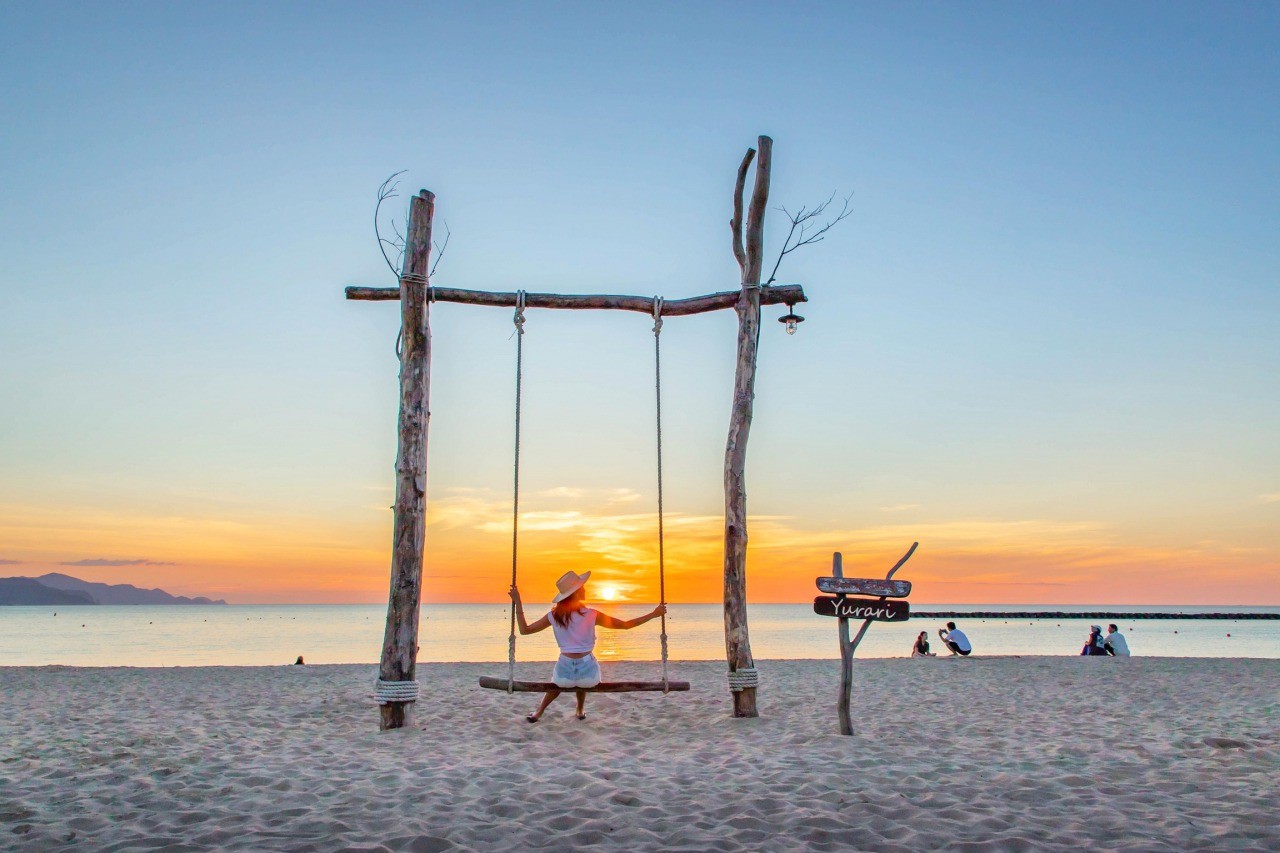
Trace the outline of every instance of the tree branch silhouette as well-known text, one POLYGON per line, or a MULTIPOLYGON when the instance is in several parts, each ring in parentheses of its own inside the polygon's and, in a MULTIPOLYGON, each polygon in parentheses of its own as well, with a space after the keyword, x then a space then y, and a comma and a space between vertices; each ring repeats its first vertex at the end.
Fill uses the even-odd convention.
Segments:
POLYGON ((785 207, 777 208, 789 218, 790 226, 787 236, 766 284, 772 284, 776 279, 776 275, 781 263, 785 256, 804 246, 814 244, 823 240, 828 231, 853 213, 849 207, 852 194, 843 198, 840 211, 824 223, 819 224, 819 220, 824 217, 837 195, 834 190, 828 199, 811 209, 805 205, 793 214, 785 207))

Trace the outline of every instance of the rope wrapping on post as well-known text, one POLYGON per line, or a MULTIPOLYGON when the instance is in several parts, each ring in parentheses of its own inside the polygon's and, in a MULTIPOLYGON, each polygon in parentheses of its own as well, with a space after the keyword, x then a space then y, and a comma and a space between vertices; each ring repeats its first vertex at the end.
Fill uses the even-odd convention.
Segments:
MULTIPOLYGON (((435 302, 434 288, 429 286, 429 280, 427 276, 420 273, 402 273, 400 277, 400 281, 402 285, 406 282, 414 284, 419 284, 428 287, 428 295, 431 302, 435 302)), ((396 355, 398 359, 402 358, 403 328, 398 330, 395 348, 396 355)))
MULTIPOLYGON (((663 298, 655 295, 653 304, 655 352, 656 443, 657 469, 657 485, 660 605, 665 606, 665 571, 663 465, 660 335, 663 323, 662 316, 663 298)), ((664 695, 669 693, 667 620, 665 610, 661 615, 660 641, 661 647, 661 668, 664 695)))
MULTIPOLYGON (((514 446, 514 466, 511 587, 516 587, 517 583, 520 451, 521 406, 522 398, 522 347, 524 328, 525 291, 521 290, 517 292, 517 300, 513 320, 516 331, 517 347, 514 446)), ((511 607, 508 658, 508 681, 507 692, 511 694, 514 690, 514 676, 516 641, 516 604, 513 600, 511 607)))
POLYGON ((758 671, 754 668, 744 668, 736 671, 729 671, 727 674, 729 685, 732 692, 739 692, 746 689, 757 688, 759 683, 758 671))
POLYGON ((392 703, 399 703, 416 702, 419 697, 419 684, 416 680, 410 681, 386 681, 377 679, 375 689, 375 699, 378 705, 386 705, 392 703))

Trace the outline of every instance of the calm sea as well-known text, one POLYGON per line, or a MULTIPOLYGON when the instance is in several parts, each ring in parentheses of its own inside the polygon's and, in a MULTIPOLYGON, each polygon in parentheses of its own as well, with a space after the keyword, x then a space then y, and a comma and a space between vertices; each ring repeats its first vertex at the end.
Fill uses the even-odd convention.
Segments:
MULTIPOLYGON (((379 605, 245 605, 241 606, 154 606, 0 607, 0 665, 168 666, 288 664, 302 654, 308 663, 373 663, 379 658, 386 608, 379 605)), ((1163 656, 1280 658, 1280 621, 1136 620, 1121 625, 1134 655, 1163 656)), ((422 610, 420 661, 506 661, 509 610, 501 605, 426 605, 422 610)), ((811 605, 759 605, 748 610, 753 655, 762 659, 838 658, 837 620, 813 614, 811 605)), ((980 654, 1077 655, 1088 633, 1089 619, 1013 620, 987 619, 958 620, 980 654)), ((724 655, 722 609, 719 605, 671 605, 668 619, 671 659, 722 659, 724 655)), ((936 651, 939 620, 914 618, 906 623, 874 623, 858 650, 858 657, 905 656, 919 630, 928 630, 936 651)), ((600 630, 597 651, 602 660, 654 660, 660 656, 657 621, 628 632, 600 630)), ((917 609, 931 611, 955 610, 1235 612, 1280 613, 1280 608, 1103 606, 1073 608, 1049 605, 921 605, 917 609)), ((553 660, 557 652, 549 631, 518 639, 519 660, 553 660)), ((646 611, 643 606, 614 606, 608 610, 624 618, 646 611)))

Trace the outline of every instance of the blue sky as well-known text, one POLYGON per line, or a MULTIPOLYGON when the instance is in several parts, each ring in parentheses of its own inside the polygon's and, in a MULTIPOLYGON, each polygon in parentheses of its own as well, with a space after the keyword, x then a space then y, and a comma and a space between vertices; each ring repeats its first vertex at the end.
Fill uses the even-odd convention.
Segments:
MULTIPOLYGON (((694 294, 737 284, 726 225, 735 164, 760 132, 775 137, 774 203, 793 206, 851 192, 853 213, 823 244, 788 257, 779 278, 803 283, 811 299, 800 335, 765 337, 750 465, 752 512, 787 520, 788 541, 877 554, 878 530, 923 537, 919 561, 938 581, 936 600, 986 584, 1070 583, 1073 598, 1160 596, 1161 565, 1195 566, 1279 603, 1280 459, 1277 455, 1280 190, 1280 9, 1270 4, 351 4, 49 4, 0 9, 0 293, 0 509, 0 555, 32 570, 78 559, 148 559, 177 566, 100 575, 241 599, 307 597, 309 572, 350 600, 376 600, 385 584, 385 546, 395 410, 394 305, 344 303, 342 285, 392 283, 370 236, 373 191, 388 173, 408 168, 404 189, 431 188, 454 235, 436 282, 470 288, 694 294), (1111 555, 1105 567, 1022 545, 1013 528, 1111 555), (991 560, 958 556, 958 530, 988 531, 991 560), (292 584, 266 591, 248 567, 286 562, 292 584), (332 537, 324 560, 302 545, 319 528, 332 537)), ((650 337, 643 317, 532 316, 526 476, 532 490, 582 489, 581 510, 597 513, 618 488, 652 498, 650 337)), ((431 483, 440 507, 469 494, 497 506, 510 476, 510 317, 504 312, 446 306, 437 311, 431 483)), ((668 502, 692 518, 717 514, 732 357, 731 315, 667 324, 668 502)), ((782 217, 774 211, 767 238, 776 253, 782 217)))

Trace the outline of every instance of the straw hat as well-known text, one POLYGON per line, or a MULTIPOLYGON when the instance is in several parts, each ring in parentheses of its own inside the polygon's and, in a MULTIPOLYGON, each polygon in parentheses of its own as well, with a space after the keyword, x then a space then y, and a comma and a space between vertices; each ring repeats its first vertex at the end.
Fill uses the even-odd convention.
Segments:
POLYGON ((584 573, 579 575, 571 570, 560 577, 556 583, 559 592, 553 599, 553 603, 558 603, 566 599, 584 585, 591 575, 590 571, 584 573))

